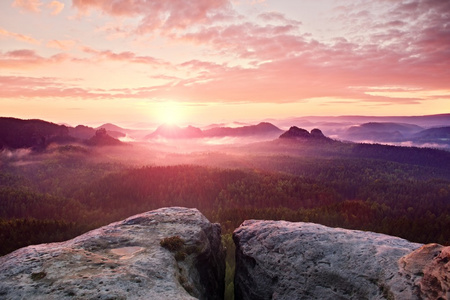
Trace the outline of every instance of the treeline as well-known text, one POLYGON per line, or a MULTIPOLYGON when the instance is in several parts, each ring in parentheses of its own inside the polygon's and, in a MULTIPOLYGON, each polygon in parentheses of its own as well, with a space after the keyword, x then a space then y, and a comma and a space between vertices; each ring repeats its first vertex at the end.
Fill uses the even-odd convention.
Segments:
POLYGON ((23 218, 15 219, 0 219, 0 241, 2 241, 0 254, 3 255, 25 246, 37 244, 62 241, 70 239, 88 230, 88 228, 79 223, 63 221, 64 220, 40 220, 32 218, 23 218))

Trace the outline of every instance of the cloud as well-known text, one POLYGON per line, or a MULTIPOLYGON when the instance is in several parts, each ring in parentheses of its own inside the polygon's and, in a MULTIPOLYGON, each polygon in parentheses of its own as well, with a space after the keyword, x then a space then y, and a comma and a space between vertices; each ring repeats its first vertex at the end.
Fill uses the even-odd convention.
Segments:
POLYGON ((93 56, 91 59, 97 60, 114 61, 121 61, 125 62, 142 64, 155 65, 167 65, 167 63, 162 60, 149 56, 140 56, 130 51, 120 52, 121 53, 116 53, 110 50, 106 50, 100 51, 92 48, 86 47, 82 47, 82 51, 93 56))
POLYGON ((40 7, 44 4, 39 0, 14 0, 14 1, 12 4, 13 7, 17 7, 26 11, 35 13, 39 13, 41 11, 40 7))
POLYGON ((48 42, 47 42, 46 46, 50 48, 54 48, 62 50, 66 50, 70 49, 74 46, 75 46, 77 42, 73 40, 52 40, 48 42))
POLYGON ((191 78, 186 89, 188 95, 192 93, 194 98, 207 98, 200 93, 195 93, 195 86, 210 96, 225 99, 226 94, 235 100, 244 99, 251 101, 276 101, 277 97, 289 101, 302 98, 335 96, 371 101, 405 103, 417 103, 422 98, 376 96, 368 95, 350 88, 354 86, 366 87, 375 85, 379 86, 392 85, 421 87, 426 90, 436 90, 448 88, 450 80, 450 53, 448 49, 450 42, 450 27, 448 21, 450 10, 450 2, 429 0, 392 2, 388 0, 377 2, 360 2, 339 8, 345 13, 336 17, 336 22, 342 22, 352 30, 340 38, 319 40, 309 35, 300 33, 301 24, 293 24, 280 13, 266 13, 258 16, 265 24, 251 22, 224 24, 213 26, 202 26, 188 32, 175 33, 173 37, 196 44, 207 46, 223 57, 228 55, 231 62, 233 56, 246 61, 248 66, 254 66, 253 71, 241 63, 241 68, 221 70, 214 66, 201 80, 191 78))
MULTIPOLYGON (((12 7, 16 7, 24 11, 35 13, 39 13, 41 12, 41 8, 45 4, 39 0, 14 0, 14 1, 11 5, 12 7)), ((52 11, 49 13, 52 15, 58 15, 64 8, 65 4, 59 1, 52 1, 46 5, 44 6, 52 11)))
MULTIPOLYGON (((23 97, 51 94, 78 97, 109 98, 172 99, 181 101, 206 102, 294 102, 330 98, 356 102, 417 104, 433 98, 423 96, 422 91, 447 90, 450 79, 450 54, 448 48, 450 44, 450 28, 448 21, 450 2, 433 0, 382 1, 343 1, 344 5, 335 10, 333 27, 339 28, 328 37, 319 37, 304 32, 302 22, 290 19, 280 12, 266 12, 247 18, 238 14, 228 0, 194 0, 190 1, 144 0, 74 0, 73 5, 81 14, 97 11, 118 18, 100 30, 109 34, 118 34, 120 38, 127 33, 161 35, 165 42, 196 47, 203 54, 190 56, 190 52, 183 53, 184 63, 172 63, 160 58, 131 51, 99 50, 87 47, 82 48, 83 55, 78 58, 61 54, 45 58, 30 50, 20 50, 0 53, 0 68, 15 68, 37 66, 67 60, 73 63, 116 62, 147 65, 161 68, 147 73, 148 78, 164 79, 167 84, 150 86, 132 86, 126 89, 92 90, 70 85, 54 86, 31 89, 20 92, 23 97), (402 90, 413 87, 418 89, 417 93, 403 94, 394 91, 376 92, 373 87, 395 86, 402 90), (134 22, 122 21, 128 17, 134 22)), ((46 46, 66 50, 75 45, 73 40, 51 40, 46 46)))
POLYGON ((101 91, 90 90, 78 87, 68 83, 66 83, 57 78, 49 77, 36 77, 14 76, 0 76, 0 98, 41 98, 45 97, 52 98, 65 97, 77 99, 78 98, 90 99, 101 98, 105 98, 110 95, 101 91))
POLYGON ((51 15, 58 15, 64 8, 64 3, 57 1, 51 1, 47 6, 48 8, 52 10, 51 15))
POLYGON ((299 26, 303 24, 301 21, 297 20, 288 19, 284 14, 277 12, 266 12, 258 15, 258 18, 267 23, 268 22, 277 22, 294 26, 299 26))
POLYGON ((0 36, 3 36, 9 38, 13 38, 19 41, 28 42, 26 43, 35 44, 40 44, 40 41, 39 41, 35 39, 30 36, 25 35, 17 33, 7 31, 7 30, 0 28, 0 36))
POLYGON ((24 49, 10 51, 4 53, 0 52, 0 69, 24 69, 32 67, 36 67, 48 64, 60 63, 69 59, 68 55, 64 54, 56 54, 47 58, 41 56, 37 54, 34 50, 24 49))
POLYGON ((111 1, 109 0, 73 0, 73 6, 78 9, 80 13, 85 14, 92 10, 98 10, 104 13, 114 16, 141 17, 137 32, 144 33, 149 33, 154 30, 159 29, 169 30, 176 29, 184 29, 190 26, 205 23, 210 23, 212 19, 221 17, 222 19, 232 7, 228 0, 193 0, 189 1, 181 0, 154 0, 150 1, 144 0, 134 0, 136 1, 122 0, 111 1))
POLYGON ((129 99, 134 98, 145 99, 159 95, 161 91, 165 90, 165 86, 143 87, 120 89, 100 89, 80 87, 78 81, 76 85, 72 80, 65 80, 55 77, 38 77, 16 76, 0 76, 0 98, 63 98, 87 100, 104 99, 129 99))

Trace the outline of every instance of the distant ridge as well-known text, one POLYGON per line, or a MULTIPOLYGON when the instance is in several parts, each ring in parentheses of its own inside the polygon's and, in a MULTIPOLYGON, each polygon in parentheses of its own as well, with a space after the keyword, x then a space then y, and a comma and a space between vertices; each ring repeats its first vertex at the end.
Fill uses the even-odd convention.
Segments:
POLYGON ((309 116, 295 117, 281 120, 276 124, 286 126, 290 124, 302 124, 302 126, 309 126, 315 123, 317 127, 324 122, 335 123, 341 123, 360 124, 372 122, 395 123, 403 123, 414 124, 423 127, 437 127, 448 126, 450 123, 450 113, 446 113, 442 114, 429 115, 417 116, 375 116, 353 115, 329 116, 309 116))
POLYGON ((186 127, 182 128, 176 125, 167 124, 163 124, 157 128, 154 132, 150 134, 145 137, 147 139, 161 138, 176 139, 181 139, 200 138, 202 137, 202 133, 201 129, 191 126, 186 127))
POLYGON ((146 136, 147 139, 158 138, 179 139, 202 138, 240 137, 258 136, 273 137, 277 137, 283 131, 271 123, 262 122, 256 125, 251 125, 233 128, 231 127, 217 127, 209 129, 203 131, 199 128, 190 126, 184 128, 174 125, 164 124, 160 126, 152 133, 146 136))
POLYGON ((368 141, 368 140, 376 142, 400 142, 405 140, 413 134, 425 129, 417 125, 405 123, 383 122, 370 122, 359 125, 352 126, 346 130, 346 131, 343 135, 344 138, 349 139, 353 141, 368 141))
POLYGON ((416 143, 429 143, 446 144, 446 145, 450 146, 450 126, 446 126, 448 127, 444 127, 432 128, 421 131, 417 133, 412 136, 411 140, 416 143))
POLYGON ((125 129, 114 124, 110 123, 106 123, 94 129, 98 129, 96 130, 103 128, 107 130, 108 131, 116 131, 120 132, 127 131, 127 129, 125 129))
POLYGON ((278 135, 283 132, 281 129, 270 123, 266 122, 258 123, 260 124, 233 128, 231 127, 219 127, 208 129, 203 132, 205 137, 224 137, 228 136, 233 137, 238 137, 260 135, 278 135))

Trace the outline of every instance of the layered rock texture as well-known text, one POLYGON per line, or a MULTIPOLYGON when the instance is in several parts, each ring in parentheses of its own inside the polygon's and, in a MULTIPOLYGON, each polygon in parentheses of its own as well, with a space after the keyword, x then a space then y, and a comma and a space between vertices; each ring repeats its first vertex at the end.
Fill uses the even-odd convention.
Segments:
POLYGON ((234 233, 233 237, 236 244, 236 264, 235 291, 237 300, 242 299, 450 299, 449 283, 450 279, 450 248, 434 244, 424 246, 398 238, 376 233, 333 228, 311 223, 293 223, 281 221, 260 221, 250 220, 244 222, 234 233))
POLYGON ((131 217, 125 220, 92 231, 66 242, 39 245, 26 247, 0 258, 0 299, 223 299, 225 266, 225 254, 221 243, 220 228, 219 224, 211 224, 197 209, 175 208, 164 208, 131 217))

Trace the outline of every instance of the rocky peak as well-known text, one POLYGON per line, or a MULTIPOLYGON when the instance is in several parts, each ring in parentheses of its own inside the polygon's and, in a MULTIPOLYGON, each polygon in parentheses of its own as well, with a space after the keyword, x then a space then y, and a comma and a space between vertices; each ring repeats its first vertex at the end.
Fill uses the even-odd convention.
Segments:
POLYGON ((289 130, 281 135, 280 138, 285 139, 290 139, 311 140, 329 140, 329 138, 325 137, 321 130, 316 128, 311 131, 311 133, 304 129, 296 127, 297 126, 291 126, 289 130))
POLYGON ((101 128, 95 131, 95 135, 90 138, 90 139, 86 141, 86 144, 92 146, 119 146, 124 144, 119 140, 110 136, 104 128, 101 128))
POLYGON ((225 266, 224 250, 221 243, 220 228, 219 224, 211 224, 198 210, 175 207, 160 209, 131 217, 125 220, 102 227, 65 242, 39 245, 23 248, 0 258, 0 298, 5 299, 193 299, 223 299, 225 266))
POLYGON ((315 129, 312 130, 310 135, 312 136, 310 137, 317 138, 325 138, 325 136, 320 129, 315 128, 315 129))
POLYGON ((310 133, 306 130, 302 128, 299 128, 295 126, 291 126, 289 130, 281 135, 280 138, 302 138, 306 139, 310 138, 310 133))

